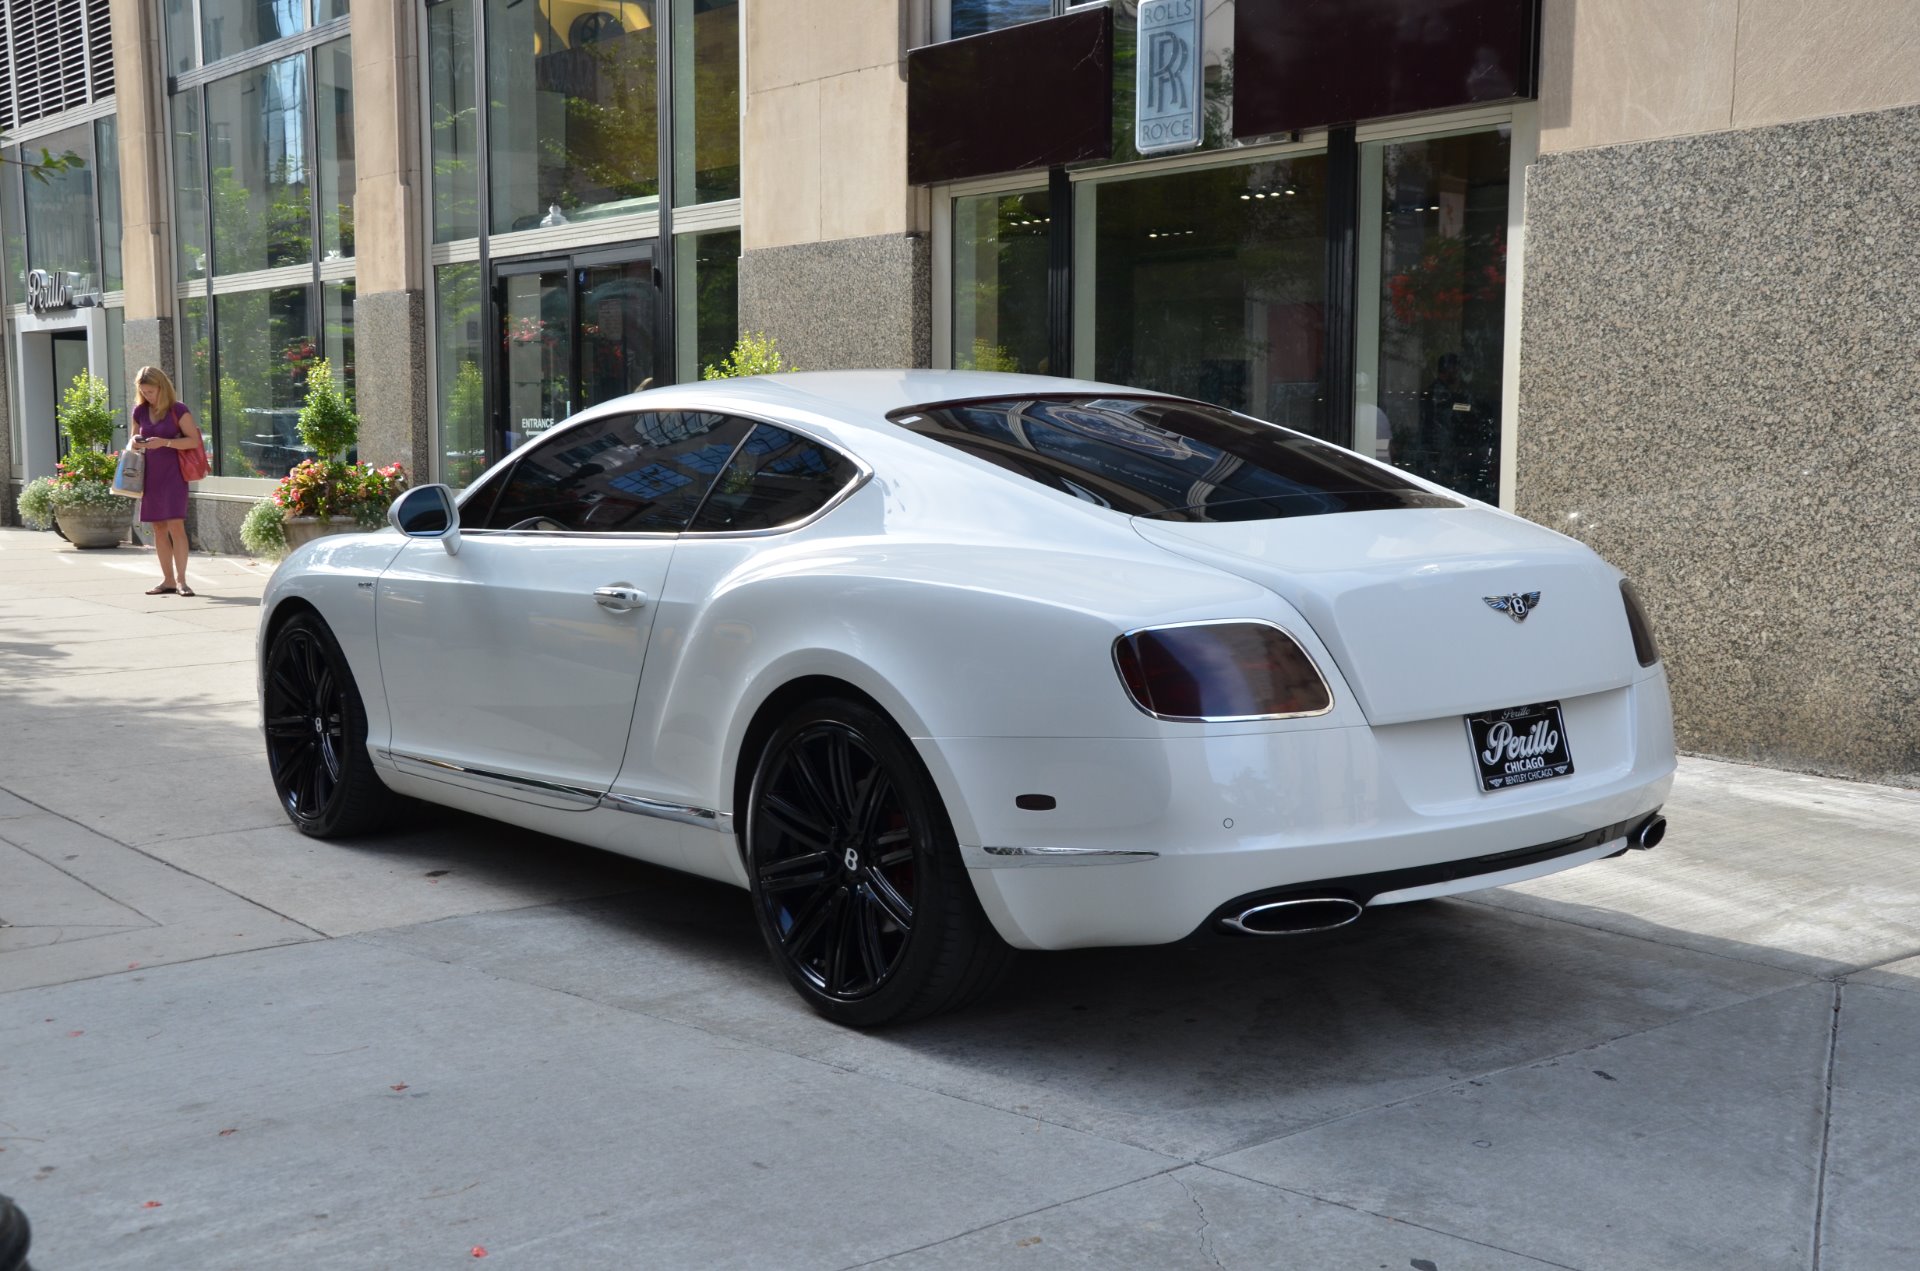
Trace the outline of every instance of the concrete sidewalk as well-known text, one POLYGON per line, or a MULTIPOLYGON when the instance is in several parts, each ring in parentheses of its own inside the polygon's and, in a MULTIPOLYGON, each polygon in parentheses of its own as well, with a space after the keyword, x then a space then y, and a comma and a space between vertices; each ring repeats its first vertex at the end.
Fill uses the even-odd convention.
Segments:
POLYGON ((428 813, 376 840, 323 845, 293 833, 275 805, 253 716, 253 627, 267 566, 196 556, 193 599, 141 595, 159 576, 150 550, 75 551, 50 535, 0 529, 0 1185, 32 1218, 38 1270, 266 1268, 508 1267, 1572 1268, 1904 1270, 1920 1259, 1920 1058, 1920 794, 1699 760, 1684 762, 1662 848, 1473 897, 1386 910, 1320 938, 1030 956, 1001 996, 968 1013, 869 1036, 833 1028, 806 1011, 768 962, 740 892, 455 814, 428 813))

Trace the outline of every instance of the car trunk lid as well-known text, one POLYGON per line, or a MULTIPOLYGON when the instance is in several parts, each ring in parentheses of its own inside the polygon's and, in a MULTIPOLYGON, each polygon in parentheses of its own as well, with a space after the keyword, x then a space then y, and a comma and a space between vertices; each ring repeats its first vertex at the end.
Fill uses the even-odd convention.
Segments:
POLYGON ((1370 723, 1385 725, 1567 698, 1624 686, 1637 670, 1616 574, 1591 550, 1551 531, 1488 509, 1402 509, 1219 523, 1133 520, 1141 536, 1165 549, 1228 571, 1271 589, 1297 608, 1326 646, 1370 723))

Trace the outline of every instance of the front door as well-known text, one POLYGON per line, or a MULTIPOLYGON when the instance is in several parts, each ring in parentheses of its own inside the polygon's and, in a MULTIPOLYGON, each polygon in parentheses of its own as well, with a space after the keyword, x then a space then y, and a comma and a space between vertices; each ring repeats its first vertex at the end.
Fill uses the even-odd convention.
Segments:
POLYGON ((495 459, 584 408, 653 385, 658 300, 650 251, 628 247, 547 260, 511 262, 497 267, 493 300, 501 334, 495 393, 495 459))
MULTIPOLYGON (((87 354, 87 339, 85 331, 59 331, 52 334, 53 385, 56 402, 63 400, 76 375, 88 369, 87 354)), ((63 459, 69 449, 65 434, 60 432, 56 423, 56 454, 63 459)))

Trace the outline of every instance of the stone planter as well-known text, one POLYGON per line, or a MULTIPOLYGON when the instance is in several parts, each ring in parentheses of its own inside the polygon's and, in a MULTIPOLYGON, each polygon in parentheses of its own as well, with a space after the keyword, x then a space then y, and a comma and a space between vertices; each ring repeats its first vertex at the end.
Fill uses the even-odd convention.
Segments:
POLYGON ((287 546, 290 552, 317 538, 333 534, 365 532, 370 528, 360 525, 354 518, 337 516, 328 518, 301 516, 286 519, 284 529, 287 546))
POLYGON ((134 519, 136 500, 122 499, 119 507, 106 508, 89 505, 57 508, 55 512, 55 519, 61 533, 77 548, 113 548, 125 539, 134 519))

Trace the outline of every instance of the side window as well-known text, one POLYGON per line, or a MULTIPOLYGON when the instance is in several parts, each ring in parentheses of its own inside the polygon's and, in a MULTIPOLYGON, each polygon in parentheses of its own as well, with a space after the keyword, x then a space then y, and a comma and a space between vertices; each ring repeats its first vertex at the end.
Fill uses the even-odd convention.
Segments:
POLYGON ((836 451, 810 439, 767 424, 759 424, 735 454, 690 526, 693 531, 740 531, 769 529, 799 521, 823 507, 858 474, 854 463, 836 451))
POLYGON ((527 452, 514 467, 482 528, 558 532, 677 532, 684 529, 709 487, 752 426, 750 422, 723 415, 693 412, 648 412, 608 416, 562 430, 527 452))

